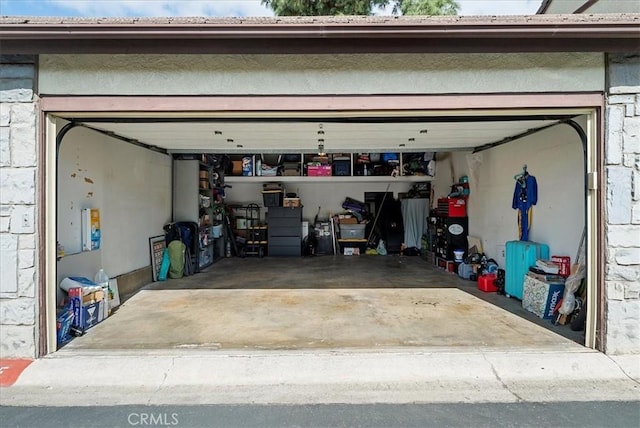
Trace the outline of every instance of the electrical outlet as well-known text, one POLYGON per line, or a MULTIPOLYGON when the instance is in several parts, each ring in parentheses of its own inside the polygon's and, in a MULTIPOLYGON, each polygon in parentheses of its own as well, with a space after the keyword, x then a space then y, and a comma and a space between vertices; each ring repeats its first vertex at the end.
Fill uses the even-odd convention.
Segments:
POLYGON ((25 212, 22 216, 22 226, 23 228, 27 228, 31 227, 31 221, 29 215, 26 213, 25 212))
POLYGON ((506 253, 505 246, 503 245, 497 245, 496 248, 496 254, 503 259, 506 257, 506 253))

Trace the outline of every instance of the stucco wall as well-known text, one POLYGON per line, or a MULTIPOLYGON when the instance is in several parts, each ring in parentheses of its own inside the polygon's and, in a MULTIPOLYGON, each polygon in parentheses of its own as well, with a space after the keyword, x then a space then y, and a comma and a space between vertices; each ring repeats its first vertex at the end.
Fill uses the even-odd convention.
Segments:
MULTIPOLYGON (((582 145, 576 132, 567 125, 559 125, 495 148, 474 154, 467 152, 451 153, 439 162, 434 188, 434 197, 446 197, 452 183, 452 177, 457 181, 462 174, 469 176, 471 194, 468 202, 469 234, 482 239, 484 252, 504 267, 505 261, 502 252, 507 241, 518 240, 517 212, 511 207, 515 185, 514 176, 522 171, 522 166, 526 164, 530 174, 536 177, 538 188, 538 203, 533 208, 532 225, 530 229, 530 240, 548 244, 552 254, 570 256, 573 262, 577 251, 585 221, 584 171, 582 145)), ((585 126, 585 121, 581 120, 581 125, 585 126)))
POLYGON ((351 94, 415 94, 526 92, 557 92, 604 91, 604 56, 597 53, 514 53, 510 54, 439 54, 281 55, 40 55, 39 88, 41 94, 95 95, 192 95, 351 94))
POLYGON ((609 74, 611 85, 607 93, 605 170, 606 218, 606 228, 605 237, 607 250, 606 257, 605 288, 606 304, 606 326, 605 349, 607 353, 615 354, 626 353, 640 353, 640 89, 640 55, 611 55, 609 62, 609 74))
POLYGON ((0 61, 0 334, 0 358, 21 357, 34 358, 36 351, 36 321, 38 313, 36 294, 37 264, 36 239, 37 235, 36 215, 39 208, 36 204, 36 177, 38 165, 36 141, 37 119, 37 98, 33 92, 35 77, 34 58, 29 56, 1 56, 0 61))

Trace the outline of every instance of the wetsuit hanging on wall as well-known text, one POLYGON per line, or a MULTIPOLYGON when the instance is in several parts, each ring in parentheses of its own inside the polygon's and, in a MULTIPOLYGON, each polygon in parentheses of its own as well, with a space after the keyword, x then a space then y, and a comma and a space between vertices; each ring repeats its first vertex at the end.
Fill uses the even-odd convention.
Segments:
POLYGON ((532 218, 532 208, 537 202, 538 195, 536 178, 528 173, 525 165, 522 174, 515 176, 516 182, 515 188, 513 196, 512 208, 518 210, 519 239, 522 241, 529 241, 529 230, 531 226, 532 218))

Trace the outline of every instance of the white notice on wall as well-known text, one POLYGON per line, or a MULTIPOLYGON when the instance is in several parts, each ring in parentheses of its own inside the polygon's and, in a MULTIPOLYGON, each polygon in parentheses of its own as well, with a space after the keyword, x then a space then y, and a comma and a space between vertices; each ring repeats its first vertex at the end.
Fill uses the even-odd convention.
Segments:
POLYGON ((99 209, 81 209, 82 247, 82 251, 93 251, 99 249, 101 240, 100 218, 99 209))

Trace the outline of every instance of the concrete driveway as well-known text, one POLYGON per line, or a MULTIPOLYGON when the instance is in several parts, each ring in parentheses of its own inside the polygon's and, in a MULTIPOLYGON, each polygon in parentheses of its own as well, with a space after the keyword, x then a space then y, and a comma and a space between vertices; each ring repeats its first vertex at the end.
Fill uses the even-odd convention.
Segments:
POLYGON ((107 319, 64 347, 68 350, 178 349, 191 348, 201 349, 286 350, 350 348, 361 349, 392 349, 410 347, 441 349, 505 349, 571 351, 584 350, 580 343, 581 333, 571 332, 568 326, 556 326, 523 310, 519 301, 479 291, 474 283, 435 268, 418 257, 388 256, 324 256, 309 258, 224 258, 204 272, 188 277, 150 284, 130 298, 107 319))

